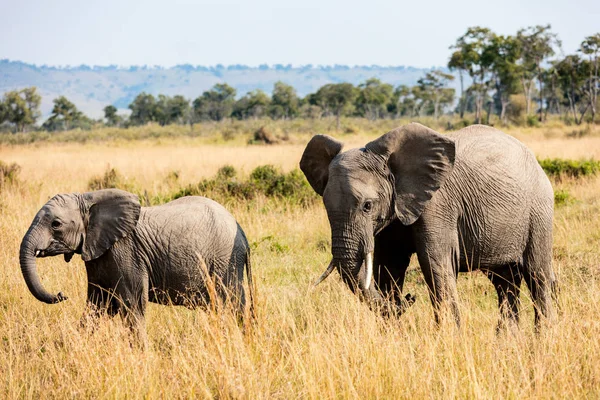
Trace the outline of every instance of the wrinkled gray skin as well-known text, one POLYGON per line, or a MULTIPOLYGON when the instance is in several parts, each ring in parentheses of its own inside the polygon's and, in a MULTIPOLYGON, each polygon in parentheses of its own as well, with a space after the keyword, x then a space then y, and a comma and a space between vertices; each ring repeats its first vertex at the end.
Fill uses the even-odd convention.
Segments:
POLYGON ((85 315, 106 312, 110 315, 121 314, 135 331, 145 333, 144 315, 148 301, 168 305, 181 305, 193 308, 210 303, 211 289, 221 300, 233 302, 242 316, 245 303, 243 272, 246 264, 249 285, 252 289, 249 245, 243 231, 230 213, 217 203, 204 197, 189 196, 155 207, 141 207, 137 196, 121 190, 109 189, 86 193, 63 194, 55 196, 40 209, 23 239, 20 250, 20 264, 28 288, 39 301, 52 304, 67 299, 60 293, 53 295, 45 290, 37 274, 35 258, 64 254, 65 261, 69 262, 74 253, 80 254, 85 263, 88 278, 87 311, 85 315))
POLYGON ((493 128, 477 125, 443 136, 424 126, 414 123, 394 130, 369 143, 363 148, 341 152, 342 144, 331 137, 320 135, 313 137, 305 149, 300 165, 313 189, 323 197, 332 231, 332 262, 319 281, 325 278, 335 267, 352 291, 360 293, 371 304, 400 314, 407 303, 401 296, 406 271, 412 254, 416 253, 433 302, 436 321, 440 319, 440 305, 449 305, 458 325, 460 320, 457 304, 456 278, 459 271, 483 270, 497 290, 501 315, 499 328, 509 322, 518 322, 518 306, 521 281, 525 280, 535 304, 535 324, 539 326, 541 316, 551 318, 553 314, 551 295, 555 282, 552 261, 553 188, 532 153, 517 140, 493 128), (373 256, 371 273, 369 266, 369 253, 373 256))

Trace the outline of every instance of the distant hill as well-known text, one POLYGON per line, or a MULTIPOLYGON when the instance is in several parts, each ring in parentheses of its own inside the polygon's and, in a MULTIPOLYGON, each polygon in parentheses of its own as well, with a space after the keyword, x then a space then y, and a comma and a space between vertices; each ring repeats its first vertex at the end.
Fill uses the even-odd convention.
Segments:
POLYGON ((222 66, 218 65, 210 67, 186 65, 179 65, 170 68, 139 66, 125 68, 114 66, 97 66, 59 67, 39 66, 5 59, 0 61, 0 93, 31 86, 36 86, 42 96, 42 112, 45 117, 51 112, 53 98, 63 95, 75 103, 78 108, 90 117, 97 118, 103 116, 102 109, 107 105, 112 104, 123 111, 137 95, 143 91, 156 95, 160 93, 168 95, 181 94, 192 100, 217 83, 226 83, 236 88, 239 96, 255 89, 261 89, 270 94, 276 81, 282 81, 295 87, 300 97, 313 92, 326 83, 349 82, 356 85, 374 76, 395 86, 402 84, 412 85, 429 70, 411 67, 353 66, 336 65, 332 66, 316 66, 309 65, 298 67, 280 65, 252 67, 241 65, 222 66))

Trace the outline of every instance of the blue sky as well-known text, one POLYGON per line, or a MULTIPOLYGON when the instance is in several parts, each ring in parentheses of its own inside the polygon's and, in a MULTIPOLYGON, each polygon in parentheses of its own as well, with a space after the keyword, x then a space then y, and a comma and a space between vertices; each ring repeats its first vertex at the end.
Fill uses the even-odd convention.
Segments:
POLYGON ((169 66, 186 63, 197 65, 234 64, 258 65, 263 63, 272 64, 315 65, 350 64, 408 65, 422 67, 445 65, 450 52, 448 48, 470 25, 486 26, 501 34, 513 34, 521 27, 550 23, 562 41, 565 54, 574 52, 585 36, 600 32, 600 0, 499 1, 487 3, 480 0, 439 0, 385 1, 313 0, 291 1, 278 0, 172 1, 58 0, 0 0, 0 57, 38 64, 61 65, 154 65, 169 66))

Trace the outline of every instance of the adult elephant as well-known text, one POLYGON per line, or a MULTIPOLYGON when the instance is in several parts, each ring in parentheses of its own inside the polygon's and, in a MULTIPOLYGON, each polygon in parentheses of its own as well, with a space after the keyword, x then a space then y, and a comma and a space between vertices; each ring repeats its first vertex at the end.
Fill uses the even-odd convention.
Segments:
POLYGON ((161 206, 141 207, 137 196, 121 190, 108 189, 80 194, 63 194, 55 196, 40 209, 23 239, 20 248, 20 262, 23 275, 29 289, 38 300, 51 304, 61 302, 67 298, 61 293, 54 295, 44 289, 37 274, 35 257, 63 255, 67 263, 75 253, 81 254, 86 266, 88 281, 87 304, 92 314, 106 312, 110 315, 122 314, 133 329, 145 335, 144 317, 147 301, 168 305, 183 305, 191 308, 209 303, 215 293, 221 301, 234 303, 241 316, 245 308, 245 295, 243 285, 244 265, 247 273, 252 303, 250 250, 245 234, 232 215, 219 204, 207 198, 194 196, 181 198, 161 206))
POLYGON ((354 292, 361 292, 371 304, 390 306, 400 312, 404 303, 401 297, 406 270, 412 253, 416 253, 433 303, 436 322, 440 317, 440 305, 447 304, 460 325, 457 301, 456 277, 459 271, 484 270, 497 290, 502 324, 511 321, 518 322, 518 302, 522 278, 530 289, 535 307, 535 324, 539 326, 540 316, 553 317, 551 294, 555 281, 552 263, 553 188, 532 153, 516 139, 488 126, 475 125, 447 135, 441 135, 422 125, 413 123, 391 131, 361 148, 342 152, 343 143, 324 135, 316 135, 310 140, 301 159, 300 166, 314 190, 323 197, 332 232, 332 261, 318 282, 323 281, 336 267, 344 281, 354 292))

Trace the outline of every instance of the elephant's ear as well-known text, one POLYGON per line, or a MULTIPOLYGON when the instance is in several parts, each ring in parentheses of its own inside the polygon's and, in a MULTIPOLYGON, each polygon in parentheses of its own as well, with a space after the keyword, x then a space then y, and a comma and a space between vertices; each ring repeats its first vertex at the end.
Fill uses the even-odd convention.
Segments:
POLYGON ((138 197, 128 192, 116 189, 107 189, 83 194, 84 201, 89 212, 85 238, 82 251, 82 260, 89 261, 98 258, 119 240, 131 233, 135 227, 139 218, 141 208, 138 197))
POLYGON ((427 203, 442 185, 453 169, 455 158, 455 145, 454 141, 418 123, 412 123, 391 131, 366 145, 366 149, 387 158, 389 168, 395 179, 396 199, 395 205, 397 216, 404 225, 410 225, 418 219, 427 203))
POLYGON ((300 161, 300 167, 312 187, 318 194, 322 196, 328 181, 329 165, 332 160, 341 151, 343 144, 329 136, 325 135, 315 135, 308 143, 300 161))

